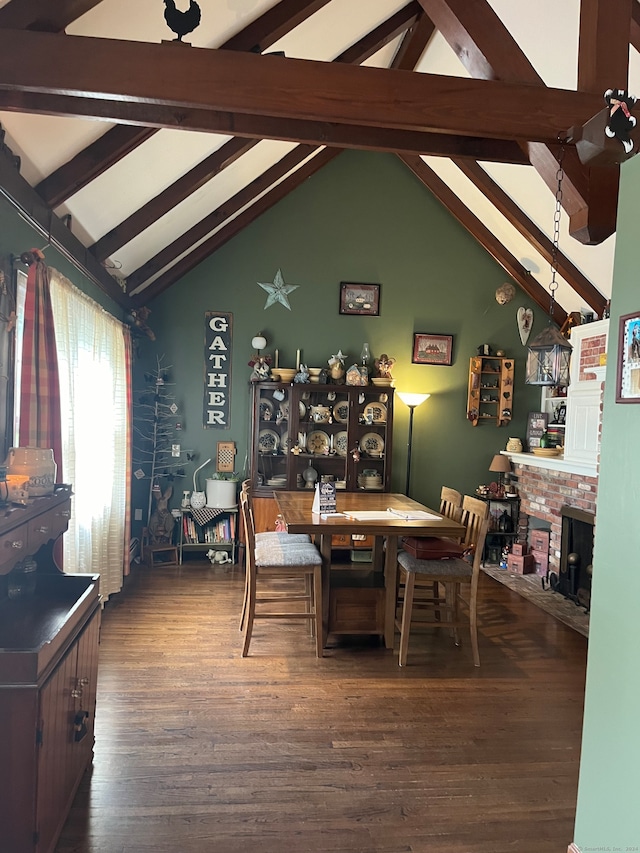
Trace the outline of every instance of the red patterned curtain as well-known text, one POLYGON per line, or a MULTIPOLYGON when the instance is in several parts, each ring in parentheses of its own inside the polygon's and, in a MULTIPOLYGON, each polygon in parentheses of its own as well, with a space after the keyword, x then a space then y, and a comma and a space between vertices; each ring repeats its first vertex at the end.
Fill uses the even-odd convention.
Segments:
POLYGON ((62 456, 59 383, 55 336, 50 294, 49 271, 41 251, 35 248, 21 257, 29 262, 25 303, 20 400, 19 445, 52 449, 57 466, 57 481, 62 482, 62 456))

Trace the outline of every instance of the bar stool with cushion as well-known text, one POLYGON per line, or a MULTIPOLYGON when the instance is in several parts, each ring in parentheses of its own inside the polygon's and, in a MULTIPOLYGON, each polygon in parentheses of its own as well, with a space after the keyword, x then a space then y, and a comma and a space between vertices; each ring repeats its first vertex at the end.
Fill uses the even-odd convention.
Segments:
POLYGON ((306 543, 284 545, 276 541, 263 541, 256 543, 253 522, 247 499, 241 496, 241 507, 247 540, 246 561, 247 580, 243 624, 243 638, 242 657, 247 656, 251 642, 254 620, 261 619, 307 620, 312 627, 312 632, 315 636, 317 657, 323 657, 322 604, 322 561, 320 553, 314 545, 306 543), (304 589, 300 592, 295 589, 273 592, 259 588, 276 579, 303 579, 304 589), (262 606, 271 604, 285 605, 274 612, 262 606))
POLYGON ((427 624, 431 627, 450 629, 453 633, 455 644, 459 645, 458 628, 469 627, 474 664, 479 667, 480 663, 477 634, 477 594, 482 554, 489 524, 489 504, 469 496, 464 496, 461 521, 465 526, 465 535, 462 543, 467 550, 469 557, 446 557, 439 559, 419 559, 403 549, 398 554, 399 575, 404 584, 404 596, 401 606, 401 620, 396 619, 396 626, 400 631, 399 665, 406 666, 413 610, 424 612, 432 618, 420 619, 420 624, 427 624), (444 587, 444 599, 436 592, 430 596, 415 598, 416 587, 444 587), (461 594, 463 587, 468 593, 468 599, 464 599, 461 594), (462 611, 460 604, 464 603, 466 615, 462 611))

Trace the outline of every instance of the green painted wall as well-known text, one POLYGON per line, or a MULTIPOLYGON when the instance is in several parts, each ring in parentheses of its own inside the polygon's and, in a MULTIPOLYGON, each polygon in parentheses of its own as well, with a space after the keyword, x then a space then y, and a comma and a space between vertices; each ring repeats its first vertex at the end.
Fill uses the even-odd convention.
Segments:
POLYGON ((618 342, 618 318, 622 315, 640 311, 640 289, 638 285, 638 235, 637 200, 640 193, 640 158, 634 158, 622 167, 609 348, 610 355, 607 368, 594 558, 593 588, 585 711, 575 841, 581 850, 640 850, 640 812, 637 805, 640 788, 640 738, 638 734, 638 709, 640 705, 640 619, 638 613, 640 598, 640 526, 638 522, 638 506, 640 502, 640 455, 637 448, 640 431, 640 405, 615 404, 616 357, 618 342))
MULTIPOLYGON (((268 339, 268 352, 279 349, 281 366, 295 366, 296 349, 302 350, 302 360, 311 366, 323 366, 340 347, 353 363, 367 340, 375 357, 384 351, 398 360, 393 371, 397 389, 430 392, 433 396, 415 413, 412 467, 413 497, 434 504, 443 482, 467 493, 492 478, 487 469, 494 453, 504 448, 509 435, 524 435, 527 412, 539 405, 539 391, 524 385, 524 353, 517 331, 515 316, 518 306, 532 304, 521 290, 508 306, 498 306, 494 293, 507 278, 503 270, 456 222, 394 155, 345 152, 153 302, 149 321, 158 341, 141 340, 138 376, 162 353, 171 370, 184 421, 183 446, 197 448, 200 461, 214 455, 217 440, 237 441, 239 469, 243 466, 248 430, 248 381, 251 338, 261 330, 268 339), (465 419, 469 358, 484 341, 516 358, 514 421, 507 429, 483 423, 474 429, 465 419), (202 429, 204 312, 209 310, 232 312, 234 325, 232 422, 230 430, 202 429), (340 316, 337 310, 340 280, 381 283, 381 313, 379 317, 340 316), (411 365, 412 338, 414 331, 454 334, 454 364, 450 367, 411 365), (278 303, 265 311, 266 294, 256 282, 272 282, 279 267, 287 283, 300 285, 290 296, 291 312, 278 303)), ((408 411, 398 399, 394 427, 394 488, 404 489, 408 411)))

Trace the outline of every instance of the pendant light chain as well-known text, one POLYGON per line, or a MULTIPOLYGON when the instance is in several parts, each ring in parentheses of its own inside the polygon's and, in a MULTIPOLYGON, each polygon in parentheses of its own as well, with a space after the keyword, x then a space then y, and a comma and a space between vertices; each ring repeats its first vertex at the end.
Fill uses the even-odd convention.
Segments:
POLYGON ((555 295, 558 285, 556 278, 558 270, 558 252, 560 232, 560 224, 562 208, 562 200, 563 194, 562 185, 564 174, 563 163, 565 151, 564 144, 561 144, 558 160, 558 168, 556 174, 557 185, 553 227, 553 237, 551 259, 551 267, 552 277, 549 285, 549 289, 551 297, 550 306, 550 319, 552 319, 555 299, 555 295))

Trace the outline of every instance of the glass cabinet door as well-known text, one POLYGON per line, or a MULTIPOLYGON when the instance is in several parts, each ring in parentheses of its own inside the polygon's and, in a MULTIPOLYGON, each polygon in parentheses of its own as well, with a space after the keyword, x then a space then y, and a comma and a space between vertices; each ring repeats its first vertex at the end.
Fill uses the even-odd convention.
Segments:
POLYGON ((390 487, 392 438, 393 389, 342 385, 322 385, 315 383, 289 384, 267 382, 254 384, 252 388, 252 484, 256 494, 271 495, 274 490, 311 490, 323 479, 335 482, 337 490, 365 490, 388 491, 390 487))

